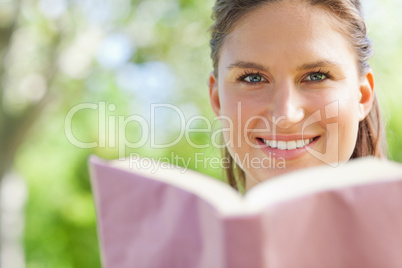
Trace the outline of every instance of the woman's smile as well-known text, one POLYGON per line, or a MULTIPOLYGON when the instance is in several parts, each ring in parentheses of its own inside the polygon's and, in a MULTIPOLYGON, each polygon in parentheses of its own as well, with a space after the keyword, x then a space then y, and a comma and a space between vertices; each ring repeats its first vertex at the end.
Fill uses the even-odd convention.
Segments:
POLYGON ((262 151, 270 157, 278 158, 279 159, 283 159, 287 161, 301 157, 303 153, 304 154, 309 153, 307 148, 311 149, 315 148, 313 146, 317 143, 320 137, 318 135, 317 137, 305 139, 290 139, 288 140, 285 138, 274 139, 268 140, 260 138, 257 139, 257 144, 259 144, 262 151))

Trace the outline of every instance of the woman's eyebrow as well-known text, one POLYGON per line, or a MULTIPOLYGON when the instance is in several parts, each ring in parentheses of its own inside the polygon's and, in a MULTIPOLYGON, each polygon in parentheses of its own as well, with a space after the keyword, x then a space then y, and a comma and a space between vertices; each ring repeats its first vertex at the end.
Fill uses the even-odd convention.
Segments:
POLYGON ((331 60, 321 60, 316 62, 308 63, 304 64, 297 68, 298 72, 299 71, 311 69, 322 67, 337 67, 339 68, 343 65, 339 63, 331 60))
MULTIPOLYGON (((322 67, 337 67, 339 68, 343 65, 333 60, 320 60, 318 61, 304 64, 298 67, 297 70, 299 71, 317 68, 322 67)), ((270 68, 264 66, 264 65, 258 63, 245 61, 236 61, 228 66, 227 69, 230 70, 235 68, 248 69, 255 69, 263 71, 268 71, 269 69, 270 68)))
POLYGON ((267 72, 269 68, 266 67, 260 64, 252 62, 241 61, 237 61, 231 64, 226 68, 229 70, 234 68, 251 69, 255 69, 267 72))

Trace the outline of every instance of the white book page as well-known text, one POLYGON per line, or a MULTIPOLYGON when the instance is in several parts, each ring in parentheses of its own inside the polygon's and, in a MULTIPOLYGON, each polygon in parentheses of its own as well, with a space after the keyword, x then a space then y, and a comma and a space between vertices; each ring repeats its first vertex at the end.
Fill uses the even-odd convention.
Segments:
POLYGON ((343 165, 335 168, 327 165, 303 169, 289 173, 273 178, 261 183, 248 191, 245 198, 225 183, 197 172, 165 163, 158 162, 152 159, 143 158, 142 161, 148 161, 150 163, 142 165, 147 167, 137 168, 130 165, 129 161, 114 160, 110 162, 112 166, 138 174, 158 181, 165 182, 195 194, 211 204, 219 211, 222 216, 228 216, 254 214, 258 213, 271 204, 277 203, 306 195, 312 193, 333 189, 337 189, 349 186, 402 179, 402 165, 381 159, 368 157, 350 161, 343 165))
POLYGON ((379 182, 402 180, 402 165, 398 163, 371 157, 355 159, 335 168, 328 165, 310 168, 292 172, 266 181, 251 189, 246 195, 247 208, 252 212, 259 211, 271 204, 280 202, 317 192, 321 192, 326 190, 337 189, 354 186, 379 182))

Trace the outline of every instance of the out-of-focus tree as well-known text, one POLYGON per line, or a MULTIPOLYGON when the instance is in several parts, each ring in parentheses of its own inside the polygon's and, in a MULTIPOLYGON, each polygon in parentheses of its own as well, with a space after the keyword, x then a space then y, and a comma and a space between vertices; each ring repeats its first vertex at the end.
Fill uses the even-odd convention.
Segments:
MULTIPOLYGON (((87 157, 92 153, 111 158, 119 155, 123 135, 126 142, 135 142, 141 135, 141 129, 132 122, 116 129, 116 133, 103 133, 99 112, 104 104, 107 118, 138 114, 149 120, 151 103, 171 103, 187 116, 211 113, 206 103, 207 99, 206 79, 210 66, 207 29, 210 23, 209 16, 212 3, 189 0, 178 1, 155 0, 141 1, 119 0, 108 1, 23 0, 19 1, 0 1, 0 55, 2 62, 0 73, 1 84, 0 99, 0 176, 12 170, 24 176, 29 190, 29 198, 26 209, 26 232, 24 241, 27 267, 99 267, 99 262, 94 211, 88 176, 87 157), (68 127, 63 124, 71 111, 80 104, 94 104, 97 111, 88 109, 74 114, 68 127), (94 148, 83 148, 74 141, 85 143, 97 142, 94 148)), ((177 139, 177 112, 158 111, 156 143, 177 139)), ((189 157, 198 150, 188 150, 188 144, 179 140, 170 148, 152 150, 149 145, 131 150, 145 155, 168 156, 172 153, 189 157)), ((207 139, 207 133, 191 135, 194 142, 204 143, 207 139)), ((194 121, 193 127, 202 123, 194 121)), ((203 170, 213 174, 215 171, 203 170)), ((129 155, 130 149, 124 152, 129 155)))
POLYGON ((0 83, 1 87, 0 94, 0 176, 1 179, 11 166, 17 149, 24 139, 28 132, 27 131, 35 120, 43 107, 45 102, 43 79, 38 75, 35 77, 31 77, 31 82, 28 77, 23 77, 22 70, 15 66, 14 57, 16 57, 20 47, 30 44, 21 38, 18 39, 19 21, 22 5, 20 1, 10 1, 1 4, 0 15, 2 19, 0 22, 0 58, 1 62, 0 73, 0 83), (42 90, 42 97, 35 94, 34 90, 42 90), (31 85, 27 85, 29 82, 37 84, 31 90, 31 85), (36 89, 39 82, 42 82, 41 89, 36 89), (23 86, 23 78, 27 79, 23 86))

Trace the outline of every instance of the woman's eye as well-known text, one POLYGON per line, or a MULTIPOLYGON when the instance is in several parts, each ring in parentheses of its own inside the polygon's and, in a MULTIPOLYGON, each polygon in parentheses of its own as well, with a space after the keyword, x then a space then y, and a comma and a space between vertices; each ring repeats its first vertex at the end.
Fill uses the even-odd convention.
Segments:
POLYGON ((265 80, 261 75, 256 74, 254 75, 250 75, 244 78, 244 81, 251 83, 257 83, 262 81, 266 81, 265 80))
POLYGON ((321 81, 327 78, 327 76, 325 74, 321 73, 313 73, 309 75, 306 78, 307 81, 321 81))

